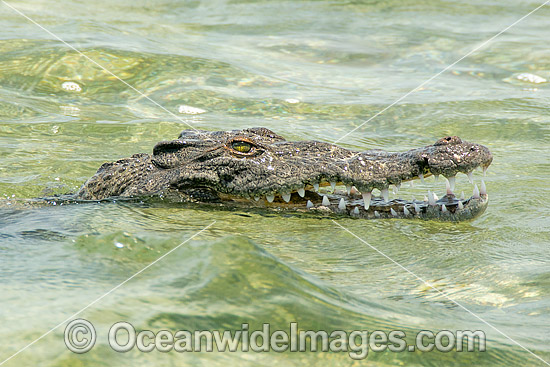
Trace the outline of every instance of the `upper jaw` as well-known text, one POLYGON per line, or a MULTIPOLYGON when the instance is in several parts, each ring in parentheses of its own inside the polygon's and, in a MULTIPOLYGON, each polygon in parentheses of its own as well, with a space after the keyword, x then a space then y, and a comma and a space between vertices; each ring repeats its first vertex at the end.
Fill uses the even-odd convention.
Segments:
POLYGON ((432 175, 437 176, 442 175, 453 181, 457 173, 469 174, 476 168, 481 167, 485 169, 492 163, 492 156, 489 150, 482 145, 464 142, 457 137, 449 137, 454 144, 438 144, 442 138, 436 144, 402 153, 389 153, 382 157, 379 152, 375 157, 371 152, 365 152, 354 158, 368 170, 356 169, 357 164, 350 165, 350 169, 346 171, 341 180, 348 185, 354 185, 361 191, 371 191, 375 188, 382 190, 387 188, 391 185, 399 185, 403 182, 424 178, 432 175))
POLYGON ((450 137, 455 140, 455 144, 441 144, 441 139, 432 146, 426 147, 427 152, 424 153, 424 159, 427 159, 428 169, 433 175, 443 175, 450 178, 460 172, 467 174, 480 166, 485 171, 492 162, 493 158, 491 153, 488 148, 482 145, 473 143, 465 142, 456 137, 450 137))
POLYGON ((458 171, 469 176, 474 169, 480 167, 485 170, 492 163, 492 156, 488 149, 481 145, 465 142, 456 137, 450 137, 450 142, 441 138, 436 144, 402 153, 392 153, 376 150, 356 152, 324 143, 315 142, 317 150, 311 152, 301 149, 301 155, 281 157, 271 153, 252 162, 247 161, 234 172, 234 180, 213 187, 218 191, 226 194, 247 197, 266 195, 283 194, 305 190, 315 191, 316 187, 328 186, 332 183, 349 187, 354 186, 359 192, 370 192, 374 189, 384 190, 393 185, 401 185, 401 183, 418 179, 422 180, 431 175, 437 176, 442 175, 448 178, 452 185, 458 171), (240 179, 240 171, 246 170, 254 178, 240 179), (271 168, 271 161, 276 168, 271 168))

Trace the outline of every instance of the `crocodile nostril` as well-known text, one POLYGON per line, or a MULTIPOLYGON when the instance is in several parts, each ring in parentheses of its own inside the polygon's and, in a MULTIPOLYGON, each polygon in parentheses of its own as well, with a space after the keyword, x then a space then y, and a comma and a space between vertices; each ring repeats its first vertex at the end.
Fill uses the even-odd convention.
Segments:
POLYGON ((457 136, 448 136, 438 140, 438 141, 433 145, 438 146, 453 144, 461 144, 462 142, 462 140, 457 136))

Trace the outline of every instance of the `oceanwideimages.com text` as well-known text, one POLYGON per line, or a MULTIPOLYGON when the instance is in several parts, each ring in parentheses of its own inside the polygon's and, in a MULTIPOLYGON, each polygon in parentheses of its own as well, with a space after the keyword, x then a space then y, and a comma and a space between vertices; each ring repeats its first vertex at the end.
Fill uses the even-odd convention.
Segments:
MULTIPOLYGON (((215 351, 223 352, 347 352, 352 359, 365 359, 370 351, 381 352, 388 350, 393 352, 416 351, 429 352, 435 350, 442 352, 482 352, 486 350, 486 336, 482 330, 442 330, 438 331, 422 330, 416 333, 412 339, 407 337, 407 333, 402 330, 383 331, 379 330, 370 331, 362 330, 347 331, 341 330, 301 330, 297 322, 291 322, 287 330, 273 329, 269 323, 264 323, 261 329, 251 329, 248 323, 242 323, 240 329, 234 330, 136 330, 132 324, 122 321, 111 325, 107 336, 108 343, 113 350, 123 353, 136 349, 142 352, 211 352, 215 351)), ((93 326, 88 320, 78 319, 71 322, 65 330, 65 342, 69 350, 79 354, 89 351, 98 339, 93 326)))

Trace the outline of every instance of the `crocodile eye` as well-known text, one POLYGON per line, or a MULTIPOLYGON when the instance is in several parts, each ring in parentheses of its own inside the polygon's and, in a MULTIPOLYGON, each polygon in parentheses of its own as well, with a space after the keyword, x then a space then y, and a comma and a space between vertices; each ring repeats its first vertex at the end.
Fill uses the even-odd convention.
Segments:
POLYGON ((249 153, 252 149, 252 144, 249 143, 244 141, 234 141, 231 145, 232 148, 237 151, 243 153, 249 153))

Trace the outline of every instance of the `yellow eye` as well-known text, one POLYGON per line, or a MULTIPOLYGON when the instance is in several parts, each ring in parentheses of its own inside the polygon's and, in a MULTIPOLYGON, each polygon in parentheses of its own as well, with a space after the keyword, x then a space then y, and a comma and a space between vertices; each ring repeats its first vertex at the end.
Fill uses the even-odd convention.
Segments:
POLYGON ((249 153, 252 149, 252 145, 249 143, 242 141, 234 141, 231 146, 235 150, 242 153, 249 153))

